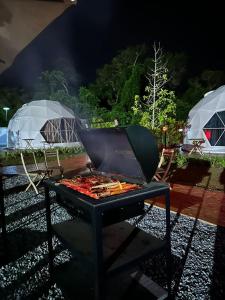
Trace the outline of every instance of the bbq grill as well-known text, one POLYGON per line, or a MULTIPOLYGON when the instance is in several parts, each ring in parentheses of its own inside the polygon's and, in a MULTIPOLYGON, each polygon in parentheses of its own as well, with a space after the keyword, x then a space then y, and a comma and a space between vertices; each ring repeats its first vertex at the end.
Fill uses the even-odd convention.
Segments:
POLYGON ((166 249, 170 254, 169 207, 169 187, 165 184, 151 181, 158 166, 159 156, 156 140, 149 130, 140 126, 129 126, 121 128, 84 129, 77 133, 90 159, 92 167, 81 174, 77 174, 74 178, 70 178, 71 182, 77 178, 89 178, 100 175, 111 181, 119 181, 119 184, 135 184, 138 188, 113 195, 109 195, 97 199, 72 188, 56 178, 45 180, 45 192, 49 251, 50 263, 50 272, 53 273, 52 231, 54 231, 58 236, 69 248, 82 266, 80 270, 93 270, 93 286, 91 290, 95 299, 101 299, 104 293, 103 284, 104 279, 109 275, 115 274, 125 268, 130 268, 145 258, 162 249, 166 249), (123 221, 130 218, 144 215, 144 200, 154 197, 159 195, 164 195, 166 203, 166 236, 164 240, 159 240, 140 230, 133 235, 133 226, 123 221), (67 209, 75 219, 58 224, 51 225, 51 216, 49 190, 54 190, 57 196, 56 198, 59 204, 67 209), (136 250, 136 243, 141 249, 136 250))

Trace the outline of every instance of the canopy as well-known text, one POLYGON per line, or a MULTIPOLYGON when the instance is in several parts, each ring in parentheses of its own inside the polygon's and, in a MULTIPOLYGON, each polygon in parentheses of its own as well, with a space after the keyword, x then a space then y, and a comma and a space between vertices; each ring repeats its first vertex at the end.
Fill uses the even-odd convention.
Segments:
POLYGON ((56 101, 44 100, 37 100, 23 105, 15 114, 10 121, 8 127, 8 147, 17 148, 26 148, 29 141, 34 148, 43 147, 43 142, 53 143, 57 146, 68 146, 77 142, 78 141, 76 131, 76 127, 77 121, 73 111, 56 101))
POLYGON ((204 139, 203 150, 204 152, 225 153, 225 86, 222 86, 217 89, 213 91, 209 92, 193 107, 189 113, 188 119, 189 129, 187 130, 187 134, 184 140, 184 144, 190 144, 192 143, 191 139, 204 139))

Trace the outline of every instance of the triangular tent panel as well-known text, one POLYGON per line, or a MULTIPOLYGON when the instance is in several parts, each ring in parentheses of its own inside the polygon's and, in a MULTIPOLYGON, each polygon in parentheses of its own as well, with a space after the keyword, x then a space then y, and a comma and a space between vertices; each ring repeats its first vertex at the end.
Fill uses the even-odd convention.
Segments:
POLYGON ((217 153, 225 153, 225 86, 222 86, 217 89, 206 94, 204 98, 199 101, 191 110, 188 117, 188 124, 190 125, 184 140, 184 144, 192 144, 192 139, 204 139, 204 144, 202 144, 204 152, 217 153))
POLYGON ((43 144, 53 144, 56 146, 70 146, 78 142, 76 131, 77 120, 72 110, 71 110, 57 101, 43 100, 37 100, 23 105, 15 114, 10 121, 8 127, 8 147, 17 148, 26 148, 27 144, 26 140, 30 139, 34 148, 43 147, 43 144))

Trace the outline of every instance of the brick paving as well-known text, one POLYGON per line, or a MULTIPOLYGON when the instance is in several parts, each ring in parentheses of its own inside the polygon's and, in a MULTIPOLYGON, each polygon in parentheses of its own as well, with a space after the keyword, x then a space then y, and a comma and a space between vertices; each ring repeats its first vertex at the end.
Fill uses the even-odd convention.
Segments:
MULTIPOLYGON (((179 214, 184 214, 216 225, 225 226, 225 195, 223 191, 213 191, 206 189, 194 186, 187 185, 183 184, 173 183, 171 193, 171 210, 179 214)), ((81 169, 85 165, 87 161, 87 157, 84 155, 79 155, 79 156, 67 159, 62 161, 64 168, 66 173, 70 173, 74 169, 81 169)), ((153 200, 147 202, 153 203, 153 204, 160 207, 164 207, 164 202, 163 198, 156 198, 153 200)))
MULTIPOLYGON (((224 191, 214 191, 194 186, 182 184, 174 183, 173 182, 171 192, 171 210, 179 214, 187 215, 216 225, 225 226, 225 195, 224 191)), ((87 160, 87 156, 82 154, 74 157, 68 158, 61 161, 65 171, 65 174, 69 175, 74 173, 83 169, 86 164, 87 160)), ((153 203, 153 204, 160 207, 164 207, 164 199, 160 198, 156 198, 147 202, 153 203)), ((225 190, 225 184, 224 187, 225 190)))
MULTIPOLYGON (((171 193, 171 210, 179 214, 184 214, 216 225, 225 226, 225 196, 224 191, 214 191, 194 186, 187 185, 183 184, 173 183, 171 193)), ((87 161, 87 157, 84 155, 80 155, 75 158, 70 158, 63 161, 62 162, 66 172, 72 172, 73 169, 78 169, 83 167, 87 161)), ((159 198, 155 198, 155 200, 148 201, 159 207, 164 207, 164 200, 159 198)))
MULTIPOLYGON (((193 186, 181 184, 173 184, 171 192, 171 210, 179 214, 187 215, 216 225, 225 226, 225 195, 223 191, 213 191, 193 186)), ((160 207, 164 207, 164 202, 163 198, 156 198, 149 202, 155 205, 160 207)))

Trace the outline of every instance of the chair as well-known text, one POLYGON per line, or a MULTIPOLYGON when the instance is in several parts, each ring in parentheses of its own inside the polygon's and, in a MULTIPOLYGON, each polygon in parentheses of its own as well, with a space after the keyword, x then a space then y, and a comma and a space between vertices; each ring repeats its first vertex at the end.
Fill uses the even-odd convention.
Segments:
POLYGON ((51 148, 43 150, 45 162, 46 169, 50 171, 52 176, 52 174, 54 170, 58 170, 60 173, 61 177, 63 177, 64 169, 60 162, 59 156, 59 152, 58 149, 54 149, 51 148))
POLYGON ((174 149, 169 149, 163 148, 158 166, 158 167, 154 176, 154 179, 157 181, 161 181, 166 182, 169 177, 171 169, 171 166, 175 153, 174 149))
POLYGON ((22 163, 24 170, 25 174, 27 177, 29 181, 29 183, 26 189, 24 190, 27 191, 31 186, 34 189, 36 194, 38 194, 38 190, 37 188, 42 181, 47 177, 49 177, 50 173, 50 171, 45 168, 42 169, 38 166, 35 154, 34 152, 31 153, 33 162, 31 164, 30 160, 28 164, 24 154, 21 152, 20 154, 22 163))

